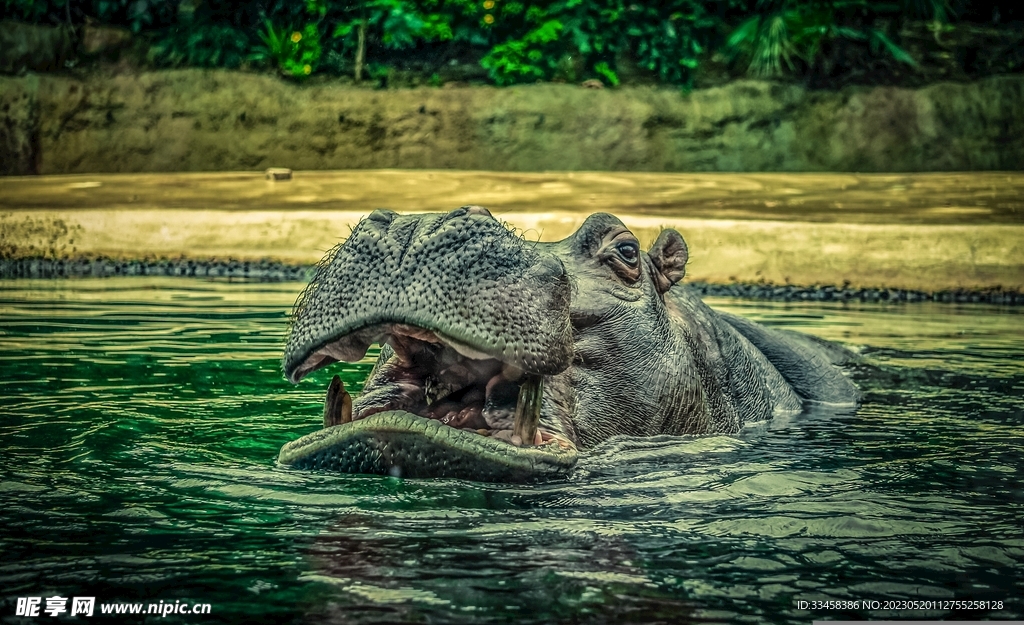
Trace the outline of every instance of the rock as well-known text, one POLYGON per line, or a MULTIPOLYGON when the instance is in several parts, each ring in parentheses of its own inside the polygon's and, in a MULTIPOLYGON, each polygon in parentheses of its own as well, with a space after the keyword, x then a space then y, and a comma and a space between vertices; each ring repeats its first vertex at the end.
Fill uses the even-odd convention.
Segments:
POLYGON ((292 170, 287 168, 268 168, 265 172, 266 180, 277 181, 292 180, 292 170))
POLYGON ((126 47, 132 41, 132 34, 130 30, 124 28, 98 24, 87 23, 83 28, 80 49, 83 54, 91 56, 106 55, 126 47))
POLYGON ((594 79, 588 79, 579 84, 580 86, 587 89, 604 89, 604 84, 600 80, 594 79))

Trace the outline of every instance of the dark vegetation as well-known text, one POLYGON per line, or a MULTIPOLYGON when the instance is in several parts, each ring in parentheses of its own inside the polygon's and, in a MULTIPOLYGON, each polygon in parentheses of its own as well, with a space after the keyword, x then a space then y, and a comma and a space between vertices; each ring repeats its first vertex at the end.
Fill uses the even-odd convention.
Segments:
POLYGON ((813 87, 836 87, 846 84, 920 84, 945 79, 963 79, 1024 70, 1024 8, 1015 0, 974 1, 964 0, 672 0, 644 3, 619 0, 372 0, 364 2, 324 0, 2 0, 5 17, 24 23, 60 26, 81 40, 85 30, 98 24, 122 27, 132 43, 118 53, 124 60, 148 67, 217 67, 273 70, 298 81, 313 77, 365 81, 376 86, 478 82, 502 85, 541 81, 583 82, 613 86, 623 83, 706 86, 745 76, 801 81, 813 87))

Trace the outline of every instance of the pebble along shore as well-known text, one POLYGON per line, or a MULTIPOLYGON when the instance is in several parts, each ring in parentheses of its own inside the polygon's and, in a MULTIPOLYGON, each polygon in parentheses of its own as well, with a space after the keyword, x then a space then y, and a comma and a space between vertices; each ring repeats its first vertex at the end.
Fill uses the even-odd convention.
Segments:
POLYGON ((88 277, 143 276, 160 276, 234 279, 265 282, 308 281, 312 274, 313 266, 293 265, 269 261, 241 261, 153 260, 131 261, 97 258, 93 259, 0 259, 0 279, 26 278, 34 279, 88 277))
MULTIPOLYGON (((131 276, 166 276, 265 282, 308 281, 315 267, 268 261, 219 261, 172 260, 129 261, 104 259, 0 259, 0 279, 36 279, 131 276)), ((960 303, 983 303, 1009 305, 1024 305, 1024 293, 997 289, 980 291, 964 290, 951 290, 932 292, 898 289, 854 288, 847 286, 806 286, 738 283, 721 285, 690 281, 689 286, 705 296, 728 297, 762 300, 787 301, 935 302, 960 303)))

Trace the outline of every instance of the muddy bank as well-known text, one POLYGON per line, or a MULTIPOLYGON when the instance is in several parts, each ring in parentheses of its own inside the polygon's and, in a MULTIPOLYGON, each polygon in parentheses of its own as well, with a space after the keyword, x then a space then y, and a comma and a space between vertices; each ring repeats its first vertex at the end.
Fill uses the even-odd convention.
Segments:
POLYGON ((272 166, 309 170, 383 168, 551 171, 887 171, 1024 170, 1024 75, 996 77, 972 83, 941 83, 918 89, 886 87, 850 88, 837 92, 809 91, 799 86, 747 81, 685 94, 675 89, 640 88, 592 90, 570 85, 545 84, 502 89, 486 87, 371 90, 322 83, 297 85, 268 76, 226 71, 184 70, 79 78, 52 75, 0 78, 0 174, 257 170, 272 166))

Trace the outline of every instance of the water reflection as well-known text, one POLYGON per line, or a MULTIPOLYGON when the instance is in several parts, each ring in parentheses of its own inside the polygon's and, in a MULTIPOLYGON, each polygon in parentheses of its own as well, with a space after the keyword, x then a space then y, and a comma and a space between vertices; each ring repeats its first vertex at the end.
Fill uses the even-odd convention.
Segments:
MULTIPOLYGON (((1024 492, 1020 482, 1024 327, 1016 309, 926 304, 903 305, 777 304, 717 300, 712 304, 766 323, 805 330, 861 350, 873 364, 856 372, 867 399, 858 412, 818 410, 752 427, 735 437, 616 439, 593 451, 568 482, 513 486, 304 473, 277 468, 273 462, 280 445, 318 427, 322 391, 335 368, 293 388, 278 370, 288 310, 301 286, 212 283, 185 280, 119 279, 0 283, 0 356, 2 400, 0 479, 3 613, 11 616, 16 596, 95 595, 99 601, 191 600, 212 603, 212 620, 259 622, 552 622, 807 621, 813 617, 1017 617, 1024 615, 1019 571, 1024 560, 1019 528, 1024 492), (810 612, 797 609, 796 600, 825 599, 989 599, 1006 601, 1002 611, 810 612)), ((346 386, 358 388, 371 362, 340 367, 346 386)))

